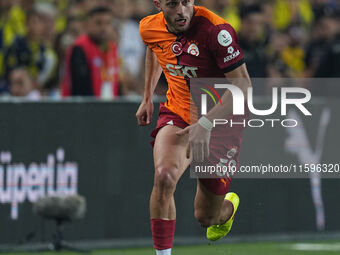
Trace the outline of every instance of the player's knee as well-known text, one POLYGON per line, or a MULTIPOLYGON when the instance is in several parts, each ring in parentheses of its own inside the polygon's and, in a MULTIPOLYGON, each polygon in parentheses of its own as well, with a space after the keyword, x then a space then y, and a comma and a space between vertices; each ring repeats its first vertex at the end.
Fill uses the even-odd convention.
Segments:
POLYGON ((206 227, 211 227, 209 226, 213 225, 214 220, 214 216, 208 214, 204 211, 199 209, 196 209, 194 213, 195 219, 199 222, 201 226, 206 227))
POLYGON ((168 193, 174 192, 176 185, 176 181, 177 179, 175 173, 177 172, 176 169, 168 167, 157 167, 156 170, 154 182, 154 186, 158 189, 164 192, 170 192, 168 193))

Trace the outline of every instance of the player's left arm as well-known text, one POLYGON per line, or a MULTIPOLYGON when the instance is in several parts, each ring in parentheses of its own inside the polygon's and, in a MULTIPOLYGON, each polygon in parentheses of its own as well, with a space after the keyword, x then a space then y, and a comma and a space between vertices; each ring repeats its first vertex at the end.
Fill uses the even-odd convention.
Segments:
MULTIPOLYGON (((246 66, 244 62, 242 50, 239 47, 237 35, 230 25, 224 24, 217 28, 216 29, 210 38, 212 38, 209 44, 210 44, 218 66, 223 70, 226 78, 226 84, 231 83, 242 91, 246 101, 247 99, 247 90, 252 86, 246 66)), ((179 132, 178 135, 181 135, 190 133, 187 151, 187 158, 191 156, 195 162, 202 162, 209 157, 209 149, 210 137, 214 119, 224 119, 233 112, 233 94, 228 90, 226 90, 221 99, 223 104, 217 104, 208 112, 206 116, 201 117, 198 122, 179 132)))
MULTIPOLYGON (((231 25, 226 23, 227 24, 221 24, 213 27, 208 42, 211 48, 212 54, 214 55, 217 66, 223 71, 226 78, 226 84, 231 84, 239 88, 243 93, 245 100, 247 100, 248 89, 252 86, 246 66, 244 58, 244 55, 240 46, 238 37, 231 25)), ((229 89, 227 90, 222 97, 222 105, 217 105, 209 111, 205 118, 211 122, 215 119, 224 119, 233 112, 233 97, 229 89)))
MULTIPOLYGON (((233 97, 230 91, 228 89, 221 98, 222 102, 222 105, 220 104, 215 105, 211 110, 196 123, 177 133, 178 135, 182 135, 190 133, 188 146, 187 151, 187 159, 191 156, 195 162, 202 162, 210 156, 209 147, 211 131, 213 127, 213 123, 214 119, 224 119, 228 116, 233 113, 233 97)), ((246 64, 242 64, 242 65, 231 71, 225 74, 226 78, 230 81, 242 91, 245 99, 247 98, 247 90, 252 86, 251 83, 248 72, 246 68, 246 64)))
MULTIPOLYGON (((247 94, 248 88, 252 87, 250 79, 246 66, 246 64, 242 64, 241 66, 225 74, 226 79, 227 77, 226 83, 230 82, 241 90, 243 93, 245 100, 247 100, 247 94)), ((218 104, 209 111, 205 117, 212 123, 214 119, 224 119, 228 116, 233 113, 233 97, 231 92, 228 89, 221 98, 222 104, 218 104)))

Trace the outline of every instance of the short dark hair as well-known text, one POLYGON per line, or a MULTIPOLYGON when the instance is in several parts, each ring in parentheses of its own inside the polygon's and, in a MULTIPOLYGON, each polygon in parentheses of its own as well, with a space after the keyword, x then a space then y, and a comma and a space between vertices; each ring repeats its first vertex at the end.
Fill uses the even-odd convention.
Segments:
POLYGON ((108 7, 102 6, 98 6, 96 7, 95 7, 89 11, 87 16, 89 17, 93 17, 94 15, 101 14, 112 14, 111 8, 110 10, 108 7))
POLYGON ((244 19, 253 14, 262 14, 263 12, 263 11, 260 5, 256 4, 252 4, 254 5, 249 5, 241 7, 240 14, 241 19, 244 19))

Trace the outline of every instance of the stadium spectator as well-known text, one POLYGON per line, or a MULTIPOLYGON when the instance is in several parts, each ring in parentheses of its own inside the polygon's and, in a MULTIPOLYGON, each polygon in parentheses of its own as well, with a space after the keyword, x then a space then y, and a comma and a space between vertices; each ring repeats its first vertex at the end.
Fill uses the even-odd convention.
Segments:
POLYGON ((66 55, 67 49, 69 49, 77 38, 82 35, 85 31, 84 23, 83 21, 83 17, 79 16, 72 16, 68 18, 66 27, 64 32, 57 37, 56 41, 56 45, 55 47, 57 51, 59 59, 64 59, 66 55))
MULTIPOLYGON (((57 36, 55 41, 55 45, 54 47, 56 51, 59 60, 58 65, 58 71, 57 71, 52 84, 57 86, 61 83, 62 79, 65 75, 64 59, 66 58, 67 51, 72 45, 78 37, 85 33, 84 20, 83 16, 78 15, 77 17, 76 15, 68 17, 67 23, 64 31, 57 36)), ((59 92, 58 87, 51 87, 50 95, 59 98, 59 92)))
POLYGON ((222 0, 217 0, 217 8, 218 10, 222 10, 221 16, 227 20, 235 29, 237 31, 239 31, 241 26, 241 19, 239 13, 239 8, 237 4, 237 1, 233 0, 224 1, 222 0))
MULTIPOLYGON (((17 1, 20 3, 20 6, 24 12, 25 13, 26 13, 33 8, 34 5, 36 1, 34 0, 21 0, 17 1)), ((8 0, 10 1, 12 0, 8 0)))
POLYGON ((336 1, 328 0, 310 0, 315 18, 315 19, 319 19, 319 18, 328 14, 328 15, 334 12, 337 8, 336 1))
MULTIPOLYGON (((65 19, 68 19, 70 17, 79 17, 84 16, 88 13, 87 6, 87 0, 75 0, 70 3, 69 3, 67 8, 66 11, 66 15, 65 19)), ((64 24, 66 29, 66 25, 68 24, 64 24)), ((64 22, 67 23, 67 21, 67 20, 64 22)))
POLYGON ((312 23, 314 17, 312 7, 308 0, 275 0, 274 11, 274 24, 277 29, 281 31, 285 31, 288 28, 293 25, 297 25, 299 26, 308 28, 312 23))
POLYGON ((57 29, 56 24, 57 16, 58 14, 56 10, 56 6, 51 3, 49 3, 42 2, 34 5, 34 9, 40 14, 43 22, 45 24, 44 28, 44 42, 50 46, 53 45, 57 34, 57 29))
MULTIPOLYGON (((0 94, 8 91, 8 82, 10 70, 19 66, 26 66, 33 78, 37 80, 38 87, 44 89, 44 96, 50 96, 55 95, 61 80, 67 80, 65 73, 66 51, 77 37, 84 32, 84 20, 88 12, 99 5, 111 8, 116 18, 115 26, 117 31, 111 33, 110 37, 114 40, 119 50, 121 68, 119 68, 121 95, 140 94, 140 87, 139 82, 143 80, 144 56, 140 41, 137 38, 136 25, 141 18, 157 12, 151 0, 50 0, 0 0, 0 94), (37 32, 42 34, 38 36, 31 35, 37 32)), ((241 43, 247 56, 248 67, 252 77, 266 76, 273 77, 309 77, 329 75, 319 65, 320 61, 326 61, 326 54, 330 57, 332 45, 337 45, 334 32, 334 23, 330 17, 336 11, 340 11, 340 0, 196 0, 196 4, 207 6, 230 23, 240 35, 241 43), (260 23, 243 20, 246 24, 241 30, 241 18, 244 14, 244 10, 255 5, 260 6, 262 19, 260 23), (256 29, 260 30, 257 40, 252 41, 256 29), (269 63, 267 71, 264 64, 267 60, 269 63), (259 70, 254 73, 252 66, 259 70), (254 59, 262 63, 256 65, 254 59)), ((167 85, 163 78, 157 88, 156 94, 163 95, 167 85)), ((254 17, 260 15, 249 15, 254 17)))
POLYGON ((0 94, 5 93, 3 92, 8 92, 8 88, 6 80, 6 73, 4 60, 4 56, 7 49, 11 46, 17 35, 24 35, 26 30, 25 23, 25 14, 16 1, 6 0, 1 0, 0 3, 0 94))
POLYGON ((134 0, 134 19, 139 22, 142 18, 148 15, 155 13, 156 11, 152 3, 152 1, 146 0, 134 0))
POLYGON ((212 11, 216 13, 218 12, 217 5, 217 1, 215 0, 203 0, 196 2, 200 5, 202 5, 212 11))
POLYGON ((115 43, 111 39, 113 31, 112 22, 112 14, 110 8, 98 6, 88 12, 88 18, 86 24, 87 34, 79 37, 72 46, 66 58, 66 77, 63 83, 62 92, 63 96, 92 96, 110 99, 119 95, 118 66, 118 51, 115 43))
POLYGON ((293 28, 292 32, 277 32, 273 33, 270 37, 270 42, 268 52, 268 57, 269 61, 268 70, 270 74, 269 77, 294 78, 303 77, 304 72, 305 68, 305 61, 304 63, 305 54, 302 42, 303 42, 301 34, 297 33, 293 28))
POLYGON ((111 0, 85 0, 85 7, 84 11, 87 13, 93 9, 97 7, 108 7, 110 1, 113 1, 111 0))
POLYGON ((282 58, 282 55, 284 51, 288 48, 290 43, 290 39, 289 36, 283 33, 275 32, 270 38, 270 40, 268 50, 268 69, 269 77, 272 78, 278 78, 291 77, 290 71, 288 66, 282 58))
POLYGON ((328 24, 327 32, 326 33, 331 41, 328 45, 327 50, 321 61, 319 67, 316 72, 316 77, 331 78, 340 77, 340 13, 336 13, 329 17, 328 24))
POLYGON ((264 78, 267 77, 267 66, 266 45, 266 41, 265 26, 263 12, 260 5, 245 6, 241 11, 241 16, 242 24, 240 29, 239 34, 240 45, 244 52, 248 70, 250 77, 260 77, 264 78))
POLYGON ((263 11, 263 15, 268 36, 269 37, 272 32, 275 31, 274 18, 274 2, 273 4, 272 0, 263 0, 263 3, 261 0, 261 6, 263 11))
POLYGON ((10 85, 9 89, 10 91, 10 95, 14 97, 21 97, 30 100, 34 101, 38 100, 42 97, 41 96, 38 90, 37 90, 32 77, 31 78, 29 71, 25 68, 20 67, 13 69, 9 75, 9 81, 10 85))
POLYGON ((21 66, 27 67, 32 77, 37 80, 37 82, 40 88, 44 88, 51 78, 56 70, 57 62, 57 57, 52 47, 48 46, 44 40, 45 30, 46 29, 43 16, 38 10, 34 9, 27 13, 27 20, 26 24, 27 34, 23 37, 19 36, 14 40, 12 44, 5 53, 5 66, 6 74, 8 74, 15 68, 21 66))
POLYGON ((61 0, 55 1, 57 0, 54 0, 55 12, 54 23, 55 21, 55 33, 58 35, 63 32, 66 28, 68 16, 68 8, 74 4, 74 1, 61 0))
POLYGON ((14 40, 16 35, 24 35, 26 31, 25 24, 25 20, 26 22, 25 16, 26 16, 24 11, 19 4, 19 1, 7 0, 1 0, 0 2, 1 26, 4 27, 5 39, 6 44, 10 43, 14 40))
POLYGON ((325 56, 329 48, 329 45, 334 38, 337 33, 338 27, 337 20, 330 15, 328 10, 324 9, 324 14, 319 13, 318 18, 315 22, 311 35, 311 39, 306 48, 306 53, 305 62, 306 64, 305 77, 313 77, 317 75, 316 72, 320 65, 321 61, 325 56))
POLYGON ((141 94, 143 72, 143 67, 145 52, 145 48, 139 34, 139 24, 132 19, 133 13, 133 5, 131 0, 112 0, 112 8, 115 18, 115 23, 118 33, 118 40, 119 52, 121 63, 121 68, 120 72, 121 76, 121 82, 122 92, 124 95, 141 94))

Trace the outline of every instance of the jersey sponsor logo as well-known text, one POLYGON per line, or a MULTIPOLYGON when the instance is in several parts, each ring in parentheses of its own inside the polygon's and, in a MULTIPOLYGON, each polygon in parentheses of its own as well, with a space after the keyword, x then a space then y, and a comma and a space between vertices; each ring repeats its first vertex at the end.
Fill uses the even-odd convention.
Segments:
POLYGON ((234 49, 231 45, 228 49, 228 53, 230 54, 234 53, 234 49))
POLYGON ((237 51, 228 56, 224 58, 224 63, 228 62, 236 58, 240 55, 240 51, 238 49, 237 51))
POLYGON ((166 66, 171 76, 177 76, 189 78, 197 78, 197 72, 195 72, 199 69, 197 67, 193 67, 177 65, 167 64, 167 66, 166 66))
POLYGON ((173 43, 171 47, 172 50, 175 55, 178 56, 182 54, 183 52, 183 48, 181 43, 176 41, 176 42, 173 43))
POLYGON ((219 44, 225 47, 226 47, 232 44, 233 40, 231 35, 228 31, 224 30, 221 30, 218 35, 218 40, 219 44))
POLYGON ((194 44, 191 44, 188 48, 188 54, 190 54, 194 56, 199 56, 199 49, 197 45, 193 43, 194 44))

